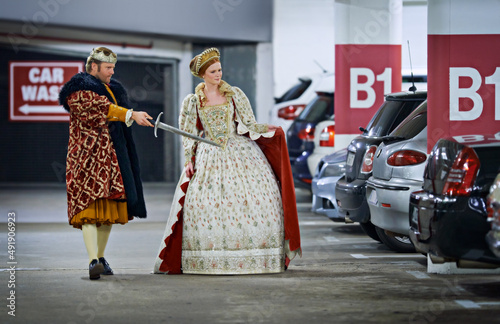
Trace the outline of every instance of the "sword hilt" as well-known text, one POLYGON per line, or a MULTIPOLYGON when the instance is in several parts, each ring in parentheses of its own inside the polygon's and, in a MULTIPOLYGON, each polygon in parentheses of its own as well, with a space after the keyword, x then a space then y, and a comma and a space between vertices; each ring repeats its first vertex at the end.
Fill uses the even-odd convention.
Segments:
POLYGON ((160 119, 163 113, 164 112, 160 112, 158 116, 157 117, 154 128, 154 134, 156 138, 157 136, 157 132, 158 126, 160 123, 160 119))
POLYGON ((186 137, 212 145, 219 147, 222 147, 222 145, 218 143, 212 141, 190 133, 180 129, 178 129, 170 125, 160 122, 160 118, 163 113, 162 111, 158 116, 156 122, 155 121, 154 132, 156 138, 157 136, 157 129, 159 128, 173 133, 179 135, 186 137))

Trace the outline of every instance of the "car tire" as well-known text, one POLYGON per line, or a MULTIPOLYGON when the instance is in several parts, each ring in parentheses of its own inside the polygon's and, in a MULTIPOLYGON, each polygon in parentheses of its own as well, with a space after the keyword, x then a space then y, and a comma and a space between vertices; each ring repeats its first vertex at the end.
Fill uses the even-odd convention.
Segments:
POLYGON ((363 223, 359 223, 364 232, 371 238, 379 242, 382 242, 378 235, 376 231, 376 227, 370 222, 367 222, 363 223))
POLYGON ((403 253, 412 253, 416 252, 415 248, 411 241, 409 237, 404 235, 394 233, 394 236, 388 235, 385 230, 378 227, 374 226, 377 234, 381 241, 390 249, 396 252, 403 253))

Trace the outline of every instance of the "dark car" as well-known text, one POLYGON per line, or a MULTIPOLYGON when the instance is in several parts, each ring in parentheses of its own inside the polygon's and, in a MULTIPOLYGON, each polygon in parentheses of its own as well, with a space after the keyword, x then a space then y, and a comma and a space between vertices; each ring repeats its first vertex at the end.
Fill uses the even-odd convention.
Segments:
POLYGON ((425 168, 423 190, 413 192, 410 197, 410 238, 418 252, 427 253, 434 263, 439 263, 455 261, 458 267, 480 266, 485 264, 493 264, 500 265, 500 258, 492 253, 487 243, 486 236, 492 226, 487 220, 487 207, 486 198, 499 170, 500 162, 500 133, 492 136, 487 135, 440 139, 433 148, 425 168), (472 137, 477 140, 471 142, 472 137))
POLYGON ((314 138, 315 128, 318 123, 333 116, 334 112, 334 94, 331 92, 317 92, 317 96, 309 103, 298 117, 294 121, 287 132, 287 144, 295 186, 311 190, 312 177, 307 163, 307 159, 314 149, 314 138))
POLYGON ((363 133, 352 140, 348 148, 348 152, 346 164, 346 172, 345 176, 338 180, 335 189, 335 194, 339 208, 339 214, 344 214, 346 219, 355 222, 359 222, 366 234, 375 240, 379 240, 375 228, 370 221, 370 213, 366 197, 366 182, 372 174, 372 167, 373 157, 378 145, 382 142, 382 138, 391 132, 417 107, 427 98, 427 91, 418 91, 414 92, 402 92, 389 94, 385 96, 385 101, 374 115, 366 128, 359 127, 363 133))

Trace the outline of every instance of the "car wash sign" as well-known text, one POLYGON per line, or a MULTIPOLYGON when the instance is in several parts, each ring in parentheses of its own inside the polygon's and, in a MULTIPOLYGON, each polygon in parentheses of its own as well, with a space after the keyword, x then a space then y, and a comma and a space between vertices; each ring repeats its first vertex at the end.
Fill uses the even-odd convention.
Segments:
POLYGON ((64 62, 51 61, 49 62, 9 62, 9 121, 69 121, 69 115, 59 103, 58 98, 61 87, 77 73, 83 70, 83 62, 64 62))

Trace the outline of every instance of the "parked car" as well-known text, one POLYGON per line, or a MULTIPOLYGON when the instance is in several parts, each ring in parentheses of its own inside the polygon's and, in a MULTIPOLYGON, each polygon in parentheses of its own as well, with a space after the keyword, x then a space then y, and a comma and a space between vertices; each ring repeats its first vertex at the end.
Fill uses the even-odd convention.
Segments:
POLYGON ((335 124, 334 115, 326 120, 320 122, 316 125, 313 142, 314 146, 313 150, 307 159, 308 168, 311 174, 314 174, 321 159, 322 158, 330 154, 335 152, 335 124))
MULTIPOLYGON (((308 158, 307 161, 309 167, 309 171, 313 174, 321 158, 331 153, 335 152, 335 126, 334 115, 330 119, 320 122, 316 128, 314 140, 314 147, 313 151, 308 158)), ((408 90, 412 87, 415 87, 421 90, 427 90, 427 76, 425 70, 416 70, 417 74, 411 75, 410 71, 403 71, 403 77, 402 90, 408 90)))
POLYGON ((410 238, 417 250, 427 254, 434 263, 450 262, 455 261, 458 267, 481 267, 500 266, 500 258, 492 253, 485 238, 491 227, 487 220, 486 198, 498 172, 500 163, 500 137, 496 136, 476 135, 467 137, 468 141, 464 142, 462 137, 440 139, 433 148, 428 159, 424 174, 423 190, 414 192, 410 195, 410 238), (469 140, 476 137, 476 141, 469 140))
POLYGON ((488 233, 486 238, 489 245, 490 249, 496 256, 500 258, 500 172, 496 178, 494 183, 491 188, 487 200, 488 221, 491 222, 491 229, 488 233))
POLYGON ((335 188, 336 182, 345 174, 345 166, 347 155, 347 149, 345 148, 336 152, 323 157, 318 164, 315 174, 312 181, 312 211, 315 213, 325 215, 333 221, 345 222, 344 216, 338 214, 338 208, 335 196, 335 188))
POLYGON ((307 160, 314 148, 314 142, 315 127, 321 121, 330 118, 334 113, 334 96, 333 91, 329 92, 317 92, 317 96, 308 104, 304 110, 293 122, 287 132, 287 144, 294 181, 296 187, 311 190, 312 176, 307 163, 307 160))
POLYGON ((316 97, 316 92, 327 87, 333 92, 335 84, 334 74, 326 72, 319 74, 315 74, 299 78, 299 82, 286 91, 280 98, 276 98, 274 107, 271 109, 269 117, 269 124, 282 127, 285 133, 294 121, 311 101, 316 97))
POLYGON ((366 234, 375 240, 379 240, 375 228, 370 221, 370 213, 366 198, 366 182, 372 173, 372 163, 374 154, 378 146, 382 141, 382 137, 387 135, 392 131, 419 105, 427 98, 427 91, 418 91, 414 92, 402 92, 389 94, 385 96, 385 101, 373 116, 371 120, 365 128, 360 127, 362 134, 353 139, 348 147, 348 152, 346 164, 346 174, 336 183, 335 194, 339 208, 339 212, 345 215, 346 219, 355 222, 359 222, 366 234))
POLYGON ((419 105, 390 135, 384 138, 374 155, 372 176, 367 180, 366 195, 370 213, 370 221, 374 225, 379 238, 386 246, 395 251, 408 253, 416 251, 409 237, 409 224, 408 220, 409 208, 409 200, 411 192, 421 189, 423 184, 423 175, 427 158, 427 101, 419 105))

